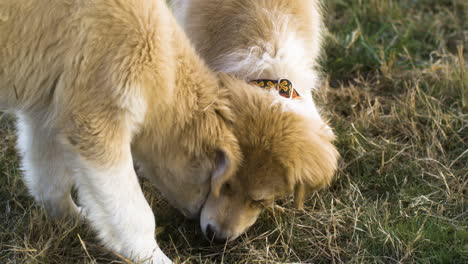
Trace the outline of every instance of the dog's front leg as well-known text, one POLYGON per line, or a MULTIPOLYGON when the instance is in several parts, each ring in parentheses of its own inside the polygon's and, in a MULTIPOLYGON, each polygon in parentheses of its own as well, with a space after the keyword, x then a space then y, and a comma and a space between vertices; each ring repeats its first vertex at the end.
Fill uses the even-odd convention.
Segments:
POLYGON ((108 124, 109 120, 103 124, 88 122, 73 125, 80 128, 70 132, 66 133, 65 140, 70 148, 71 159, 80 202, 86 212, 87 217, 103 243, 110 249, 137 262, 160 264, 172 263, 161 251, 155 240, 155 220, 151 209, 145 199, 133 168, 133 164, 130 146, 131 137, 128 131, 124 130, 119 124, 108 124))

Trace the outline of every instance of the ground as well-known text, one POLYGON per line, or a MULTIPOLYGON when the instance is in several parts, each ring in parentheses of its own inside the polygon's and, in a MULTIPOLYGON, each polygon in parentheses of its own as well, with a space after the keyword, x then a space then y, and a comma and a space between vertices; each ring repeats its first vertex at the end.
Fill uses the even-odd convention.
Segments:
MULTIPOLYGON (((329 29, 322 66, 324 82, 316 97, 337 134, 337 144, 341 157, 337 178, 330 189, 311 195, 303 211, 294 210, 291 199, 280 200, 276 206, 265 212, 249 232, 238 240, 227 245, 211 245, 203 239, 197 222, 188 221, 159 197, 154 188, 143 182, 145 194, 154 210, 157 221, 157 238, 164 252, 180 263, 288 263, 292 262, 327 263, 468 263, 468 235, 465 197, 467 193, 468 151, 467 110, 468 66, 468 0, 327 0, 326 24, 329 29)), ((15 150, 14 120, 5 114, 0 117, 0 263, 125 263, 119 258, 103 249, 85 224, 57 222, 49 221, 41 208, 33 202, 22 183, 18 157, 15 150)))

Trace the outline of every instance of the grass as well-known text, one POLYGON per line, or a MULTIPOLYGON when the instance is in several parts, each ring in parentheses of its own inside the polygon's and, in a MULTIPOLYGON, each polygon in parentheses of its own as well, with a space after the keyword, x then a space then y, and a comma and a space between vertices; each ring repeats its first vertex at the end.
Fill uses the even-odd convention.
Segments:
MULTIPOLYGON (((325 47, 327 56, 323 60, 325 82, 322 90, 315 95, 338 134, 337 145, 342 157, 336 181, 330 189, 313 195, 308 200, 304 211, 295 210, 290 199, 285 199, 263 214, 252 229, 234 243, 227 245, 211 245, 203 239, 197 223, 186 220, 174 209, 161 199, 151 186, 143 182, 145 194, 156 214, 158 243, 168 255, 181 263, 283 263, 298 262, 323 263, 468 263, 468 235, 466 202, 468 176, 467 130, 468 52, 468 2, 460 0, 328 0, 327 17, 328 35, 325 47)), ((85 224, 50 222, 40 207, 29 197, 22 181, 15 150, 14 121, 3 115, 0 119, 0 257, 0 263, 124 263, 119 258, 103 249, 85 224)))

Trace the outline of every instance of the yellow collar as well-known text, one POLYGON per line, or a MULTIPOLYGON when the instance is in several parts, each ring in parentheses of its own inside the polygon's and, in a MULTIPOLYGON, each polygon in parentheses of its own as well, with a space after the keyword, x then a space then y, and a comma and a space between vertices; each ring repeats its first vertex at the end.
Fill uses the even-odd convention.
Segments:
POLYGON ((280 95, 286 98, 297 99, 295 98, 300 98, 300 96, 298 92, 293 88, 292 84, 289 80, 285 79, 274 80, 264 79, 259 79, 257 80, 253 80, 248 83, 254 85, 255 85, 264 89, 271 90, 269 89, 274 89, 278 91, 280 95))

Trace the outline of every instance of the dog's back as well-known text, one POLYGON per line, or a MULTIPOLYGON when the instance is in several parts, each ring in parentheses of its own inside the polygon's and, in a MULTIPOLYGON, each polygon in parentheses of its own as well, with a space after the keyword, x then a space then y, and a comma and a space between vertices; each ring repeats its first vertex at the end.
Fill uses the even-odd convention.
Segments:
POLYGON ((0 6, 0 93, 1 106, 8 108, 19 106, 21 100, 26 105, 33 105, 41 98, 46 97, 52 84, 57 76, 52 76, 41 74, 45 71, 52 72, 59 72, 58 68, 64 66, 59 59, 66 51, 65 47, 70 45, 61 45, 69 33, 63 32, 64 25, 70 23, 69 15, 65 12, 70 8, 66 2, 48 1, 42 5, 37 5, 30 1, 1 1, 0 6), (33 86, 38 88, 34 90, 25 88, 33 86))
POLYGON ((290 63, 300 63, 307 67, 314 67, 320 51, 323 27, 321 17, 321 11, 318 1, 306 0, 226 0, 221 2, 214 0, 179 0, 174 3, 175 13, 199 51, 211 67, 217 70, 233 73, 242 77, 255 74, 259 71, 251 61, 259 61, 277 57, 285 67, 286 75, 290 65, 284 65, 290 63))
MULTIPOLYGON (((167 68, 174 69, 171 63, 174 49, 171 42, 172 28, 160 26, 168 24, 169 13, 153 14, 146 10, 159 10, 158 5, 164 5, 159 1, 126 1, 120 0, 98 1, 68 1, 44 0, 39 4, 33 0, 23 1, 1 1, 0 6, 0 58, 0 107, 25 109, 60 103, 62 106, 73 105, 74 97, 85 94, 87 89, 96 89, 100 91, 88 92, 89 97, 107 97, 116 94, 125 94, 125 91, 112 91, 142 80, 135 80, 137 73, 143 75, 146 66, 151 67, 165 60, 167 68), (162 50, 166 52, 155 54, 150 52, 162 50), (56 102, 57 97, 66 102, 56 102), (156 41, 155 34, 161 40, 156 41)), ((159 67, 162 73, 158 82, 168 89, 174 85, 174 74, 165 73, 164 67, 159 67)), ((161 97, 168 96, 161 90, 161 97)))

